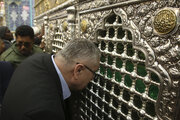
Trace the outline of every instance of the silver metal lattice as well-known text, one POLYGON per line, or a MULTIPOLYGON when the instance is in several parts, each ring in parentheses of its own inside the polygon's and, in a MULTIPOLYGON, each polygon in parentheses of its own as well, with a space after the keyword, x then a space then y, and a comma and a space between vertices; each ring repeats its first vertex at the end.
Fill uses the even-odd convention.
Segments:
POLYGON ((54 37, 52 44, 52 51, 55 53, 63 48, 63 47, 65 43, 63 39, 63 35, 61 29, 60 30, 59 26, 57 26, 54 37))
POLYGON ((133 37, 132 32, 128 30, 123 28, 122 20, 120 16, 114 13, 105 18, 104 30, 98 30, 98 34, 99 48, 102 54, 100 65, 100 68, 98 72, 100 76, 99 79, 95 80, 90 83, 88 87, 82 94, 82 106, 81 110, 83 114, 82 115, 82 119, 89 120, 107 120, 105 119, 114 120, 135 120, 142 119, 146 120, 151 119, 156 120, 157 116, 155 110, 155 106, 158 95, 160 83, 160 79, 157 74, 151 71, 147 70, 145 62, 146 58, 145 54, 141 51, 133 47, 133 37))

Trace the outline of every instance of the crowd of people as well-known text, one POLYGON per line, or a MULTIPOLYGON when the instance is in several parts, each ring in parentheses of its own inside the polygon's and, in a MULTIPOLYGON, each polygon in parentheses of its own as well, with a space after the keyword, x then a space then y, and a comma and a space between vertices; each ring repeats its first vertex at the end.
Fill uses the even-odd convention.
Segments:
MULTIPOLYGON (((21 26, 20 26, 16 29, 15 34, 16 41, 15 43, 11 45, 12 44, 8 44, 8 49, 5 47, 6 50, 1 54, 0 59, 1 61, 5 61, 10 62, 13 66, 15 68, 26 58, 31 55, 35 53, 38 53, 43 51, 37 46, 33 44, 34 42, 34 32, 32 28, 33 27, 31 27, 27 25, 23 25, 21 26)), ((9 42, 10 42, 10 38, 9 41, 8 40, 4 40, 9 42)), ((6 44, 5 45, 6 47, 6 44)))
POLYGON ((22 25, 17 27, 15 33, 15 38, 13 38, 13 35, 8 28, 4 26, 0 27, 0 111, 0 118, 3 120, 67 120, 71 120, 67 106, 67 102, 71 95, 71 91, 78 91, 83 89, 93 78, 97 76, 95 72, 99 69, 100 56, 100 52, 94 43, 88 40, 77 39, 75 40, 69 41, 63 49, 55 54, 51 55, 43 52, 39 46, 41 46, 41 40, 44 33, 44 29, 43 28, 40 34, 36 34, 33 29, 33 28, 27 25, 22 25))

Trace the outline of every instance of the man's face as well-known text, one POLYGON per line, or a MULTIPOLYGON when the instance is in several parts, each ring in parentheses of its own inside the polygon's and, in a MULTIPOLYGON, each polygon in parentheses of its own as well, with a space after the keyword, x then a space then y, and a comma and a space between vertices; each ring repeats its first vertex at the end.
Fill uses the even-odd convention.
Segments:
POLYGON ((28 36, 17 36, 16 41, 16 47, 17 47, 19 52, 25 56, 27 56, 31 54, 32 52, 33 43, 33 39, 32 39, 28 36))
POLYGON ((73 87, 73 90, 81 90, 85 88, 90 81, 94 79, 95 75, 95 72, 98 70, 99 66, 100 65, 92 66, 87 66, 84 64, 79 63, 79 65, 78 63, 75 67, 75 69, 78 69, 77 72, 74 73, 76 77, 77 80, 76 81, 72 87, 73 87))
POLYGON ((13 35, 9 29, 8 29, 5 34, 5 39, 8 40, 13 40, 13 35))

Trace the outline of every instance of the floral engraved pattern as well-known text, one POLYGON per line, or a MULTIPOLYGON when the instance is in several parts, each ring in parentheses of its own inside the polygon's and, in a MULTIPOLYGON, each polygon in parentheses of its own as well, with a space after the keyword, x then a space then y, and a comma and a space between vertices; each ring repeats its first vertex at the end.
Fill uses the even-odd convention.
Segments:
MULTIPOLYGON (((140 36, 148 42, 148 43, 153 49, 155 53, 158 63, 167 70, 169 75, 170 75, 172 81, 172 85, 171 89, 164 90, 162 96, 161 95, 162 99, 163 100, 158 102, 162 104, 160 105, 167 105, 167 107, 163 108, 160 107, 158 111, 164 118, 162 119, 173 119, 173 116, 175 112, 176 101, 178 86, 179 81, 176 79, 180 77, 180 64, 179 66, 180 60, 179 61, 180 55, 179 56, 180 51, 179 40, 178 34, 179 36, 179 32, 176 32, 175 34, 165 38, 154 34, 153 33, 154 28, 153 27, 153 16, 155 16, 155 12, 166 7, 178 7, 180 4, 180 2, 176 0, 170 0, 168 1, 164 0, 160 0, 162 1, 152 2, 147 2, 146 4, 139 6, 141 5, 133 5, 126 7, 126 10, 130 20, 131 18, 138 27, 140 31, 142 36, 140 36), (132 15, 131 11, 132 12, 134 13, 132 15)), ((166 82, 163 84, 163 88, 166 88, 168 84, 166 82)))

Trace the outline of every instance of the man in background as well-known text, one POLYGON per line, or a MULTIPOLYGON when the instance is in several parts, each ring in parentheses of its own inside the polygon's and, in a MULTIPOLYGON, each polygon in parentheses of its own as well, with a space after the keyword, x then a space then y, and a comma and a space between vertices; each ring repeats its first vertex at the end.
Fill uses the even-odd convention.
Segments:
POLYGON ((4 52, 5 48, 5 46, 4 42, 0 39, 0 55, 4 52))
POLYGON ((37 46, 36 46, 33 44, 34 40, 34 32, 32 28, 30 26, 26 25, 22 25, 18 27, 15 32, 16 42, 0 56, 0 61, 7 61, 11 63, 12 63, 12 64, 15 68, 25 59, 31 55, 35 53, 38 53, 43 51, 37 46))
POLYGON ((5 47, 4 46, 4 51, 9 48, 12 44, 11 42, 13 39, 13 35, 9 29, 8 27, 4 26, 0 26, 0 40, 1 38, 4 43, 5 47))
POLYGON ((33 27, 34 33, 35 33, 34 44, 38 46, 40 46, 41 42, 42 42, 42 38, 44 35, 44 24, 41 28, 40 30, 38 27, 33 27))

